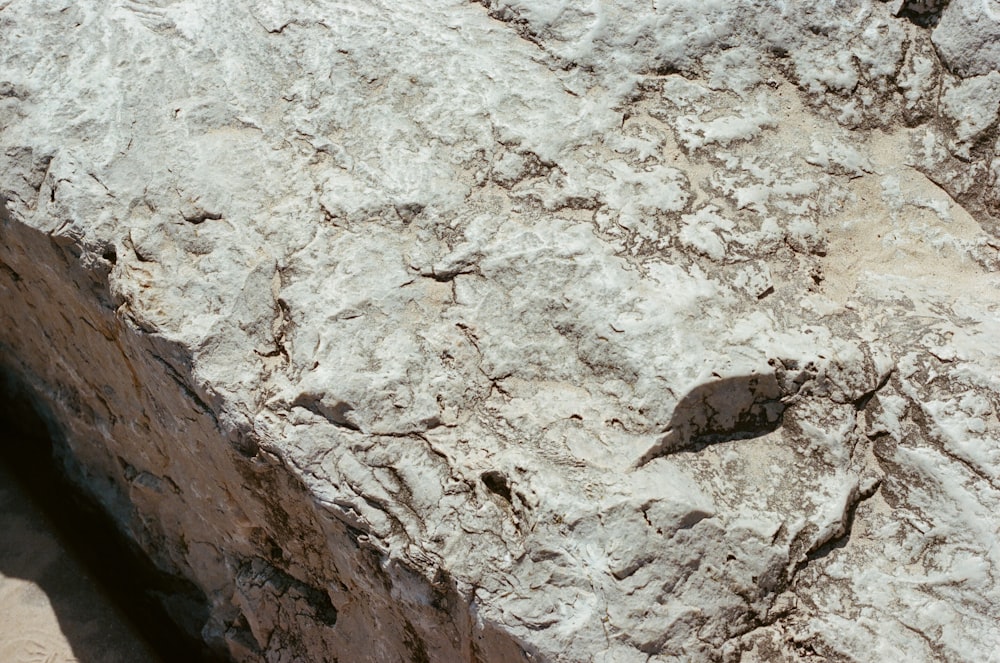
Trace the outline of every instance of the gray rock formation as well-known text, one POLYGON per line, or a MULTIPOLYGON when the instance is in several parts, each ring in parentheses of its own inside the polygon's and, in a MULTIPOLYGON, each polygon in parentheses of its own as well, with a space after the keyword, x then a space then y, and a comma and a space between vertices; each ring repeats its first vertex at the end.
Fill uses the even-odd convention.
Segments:
POLYGON ((962 77, 987 75, 1000 69, 1000 43, 997 39, 996 25, 1000 20, 1000 4, 994 0, 952 0, 945 10, 941 11, 940 22, 933 32, 933 41, 944 63, 950 71, 962 77))
POLYGON ((997 13, 989 0, 925 3, 654 0, 427 2, 126 0, 120 3, 15 0, 0 4, 0 190, 7 201, 0 227, 0 351, 7 370, 22 377, 59 432, 64 464, 162 569, 195 583, 209 608, 201 636, 239 661, 585 661, 1000 660, 1000 331, 997 13))

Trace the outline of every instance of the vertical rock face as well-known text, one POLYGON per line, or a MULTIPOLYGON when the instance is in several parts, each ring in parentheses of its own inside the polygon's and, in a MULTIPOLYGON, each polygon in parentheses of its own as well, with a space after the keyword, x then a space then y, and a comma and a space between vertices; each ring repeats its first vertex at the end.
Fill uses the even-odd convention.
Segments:
POLYGON ((0 358, 49 414, 66 471, 96 497, 161 569, 192 582, 198 592, 166 599, 179 620, 221 652, 241 661, 499 661, 796 660, 817 655, 838 660, 990 660, 1000 648, 998 509, 1000 505, 1000 328, 997 131, 1000 84, 991 50, 1000 34, 990 3, 785 3, 604 0, 570 7, 535 0, 431 3, 132 0, 121 3, 16 1, 0 5, 0 358))

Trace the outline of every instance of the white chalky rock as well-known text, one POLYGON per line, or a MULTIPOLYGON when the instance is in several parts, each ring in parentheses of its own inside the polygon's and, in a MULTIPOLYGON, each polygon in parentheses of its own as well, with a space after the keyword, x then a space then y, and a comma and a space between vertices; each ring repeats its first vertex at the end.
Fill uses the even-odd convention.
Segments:
POLYGON ((1000 43, 997 39, 997 34, 1000 29, 1000 3, 996 0, 951 0, 941 12, 940 21, 933 31, 933 41, 939 52, 945 65, 954 73, 962 77, 984 75, 1000 69, 1000 43))
MULTIPOLYGON (((239 661, 541 661, 796 660, 816 654, 835 660, 994 660, 1000 648, 1000 299, 996 139, 996 74, 938 59, 929 31, 874 0, 811 4, 664 0, 435 2, 129 0, 119 3, 18 0, 0 4, 0 353, 5 370, 21 379, 58 430, 65 465, 163 570, 189 581, 207 616, 194 627, 215 648, 239 661)), ((933 35, 939 49, 954 14, 976 3, 954 1, 933 35)), ((978 33, 1000 44, 996 24, 977 22, 978 33)))

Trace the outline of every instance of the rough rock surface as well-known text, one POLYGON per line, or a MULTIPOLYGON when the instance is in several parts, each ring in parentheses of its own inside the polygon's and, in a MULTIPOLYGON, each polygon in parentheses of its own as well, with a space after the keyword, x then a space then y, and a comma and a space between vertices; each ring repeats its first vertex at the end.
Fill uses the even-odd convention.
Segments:
POLYGON ((0 348, 6 369, 20 376, 61 432, 65 464, 163 569, 189 580, 198 591, 169 599, 208 642, 239 661, 585 661, 1000 660, 1000 260, 998 12, 993 1, 784 3, 753 0, 650 0, 429 2, 125 0, 117 3, 5 0, 0 5, 0 188, 7 201, 0 227, 0 348))

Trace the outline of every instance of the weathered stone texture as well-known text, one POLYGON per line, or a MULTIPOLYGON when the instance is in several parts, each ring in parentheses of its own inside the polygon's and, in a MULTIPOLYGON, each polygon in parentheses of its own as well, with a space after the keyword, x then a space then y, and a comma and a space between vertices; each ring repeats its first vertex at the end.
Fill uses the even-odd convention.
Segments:
POLYGON ((18 0, 0 5, 0 188, 6 200, 0 247, 0 348, 6 368, 22 376, 61 430, 67 466, 162 568, 195 582, 210 608, 201 635, 239 661, 798 660, 816 654, 836 660, 993 660, 1000 649, 997 518, 1000 501, 1000 317, 996 151, 1000 85, 989 48, 1000 36, 989 2, 914 3, 607 0, 577 6, 538 1, 467 3, 137 1, 71 4, 18 0))

